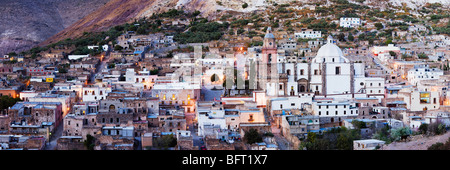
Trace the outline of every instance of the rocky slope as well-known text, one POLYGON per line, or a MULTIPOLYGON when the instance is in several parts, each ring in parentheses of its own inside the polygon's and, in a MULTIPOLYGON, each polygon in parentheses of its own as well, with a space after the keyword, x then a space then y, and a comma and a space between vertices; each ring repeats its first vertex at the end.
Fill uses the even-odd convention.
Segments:
POLYGON ((23 50, 26 50, 34 46, 71 25, 76 21, 87 15, 110 0, 79 0, 75 1, 71 0, 20 0, 0 0, 0 55, 13 51, 19 52, 23 50))
MULTIPOLYGON (((174 8, 192 12, 197 10, 200 11, 202 16, 210 19, 214 19, 220 11, 251 12, 257 10, 264 10, 275 2, 278 4, 289 3, 294 0, 273 0, 269 1, 265 0, 93 0, 96 1, 108 2, 99 8, 89 7, 93 12, 88 15, 76 15, 79 16, 86 16, 38 45, 47 45, 68 38, 73 38, 81 35, 85 32, 100 31, 104 31, 113 26, 130 22, 138 18, 151 16, 152 14, 167 11, 174 8), (248 4, 248 8, 241 8, 244 3, 248 4)), ((367 0, 363 4, 374 6, 388 6, 388 4, 400 6, 404 4, 408 6, 412 5, 419 5, 428 2, 432 3, 437 2, 446 5, 450 4, 448 0, 415 0, 411 1, 403 0, 367 0)), ((28 41, 35 43, 44 39, 33 38, 33 31, 22 31, 31 34, 25 39, 22 37, 11 37, 7 40, 13 42, 6 44, 11 44, 28 41)), ((54 34, 53 30, 59 30, 61 26, 57 27, 58 24, 47 24, 47 21, 33 23, 40 26, 35 29, 42 30, 48 30, 48 34, 54 34)), ((77 14, 70 14, 65 18, 57 17, 52 19, 53 15, 46 16, 53 21, 59 21, 60 25, 66 26, 62 21, 70 21, 66 19, 77 14)), ((319 0, 295 0, 299 2, 307 3, 324 2, 319 0)), ((2 34, 15 35, 14 30, 8 29, 2 34)), ((82 3, 90 0, 77 1, 82 3)), ((32 0, 21 0, 23 1, 30 1, 37 3, 32 0)), ((38 8, 42 11, 47 8, 38 8)), ((59 1, 70 1, 68 0, 56 0, 59 1)), ((356 3, 354 0, 348 1, 356 3)), ((70 5, 67 9, 71 9, 70 5)), ((3 18, 1 22, 5 22, 3 18)), ((45 14, 37 14, 39 15, 46 15, 45 14)))

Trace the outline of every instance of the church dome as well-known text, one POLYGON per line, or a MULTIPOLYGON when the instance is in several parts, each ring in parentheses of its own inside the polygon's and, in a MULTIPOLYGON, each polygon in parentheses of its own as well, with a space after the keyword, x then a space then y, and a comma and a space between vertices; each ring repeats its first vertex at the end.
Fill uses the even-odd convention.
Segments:
POLYGON ((330 36, 328 36, 327 43, 328 44, 323 45, 318 51, 316 56, 313 61, 317 63, 326 62, 344 62, 342 63, 349 62, 349 60, 348 59, 344 57, 342 50, 336 45, 334 43, 334 39, 330 36))
POLYGON ((337 46, 336 45, 331 43, 328 43, 324 45, 318 50, 317 57, 336 57, 343 56, 342 50, 337 46))
POLYGON ((272 33, 271 27, 268 27, 266 33, 265 37, 263 38, 270 38, 275 39, 275 37, 272 33))

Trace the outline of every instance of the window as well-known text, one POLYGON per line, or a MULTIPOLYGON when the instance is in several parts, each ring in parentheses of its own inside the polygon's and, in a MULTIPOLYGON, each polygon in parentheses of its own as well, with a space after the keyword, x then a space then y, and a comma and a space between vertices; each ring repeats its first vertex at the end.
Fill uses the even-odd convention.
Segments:
POLYGON ((321 115, 321 111, 319 111, 318 114, 321 115))
POLYGON ((430 93, 428 92, 421 92, 420 95, 420 104, 429 104, 430 102, 430 93))
POLYGON ((300 75, 304 75, 304 69, 301 69, 300 71, 300 75))
POLYGON ((316 68, 314 71, 314 75, 318 75, 318 70, 316 68))
POLYGON ((279 86, 280 91, 281 90, 284 89, 281 87, 283 87, 281 83, 279 86))
POLYGON ((291 106, 295 106, 295 103, 291 103, 291 106))
POLYGON ((340 67, 335 67, 335 71, 336 75, 340 75, 340 67))
POLYGON ((281 103, 280 106, 281 110, 283 107, 283 105, 281 103))

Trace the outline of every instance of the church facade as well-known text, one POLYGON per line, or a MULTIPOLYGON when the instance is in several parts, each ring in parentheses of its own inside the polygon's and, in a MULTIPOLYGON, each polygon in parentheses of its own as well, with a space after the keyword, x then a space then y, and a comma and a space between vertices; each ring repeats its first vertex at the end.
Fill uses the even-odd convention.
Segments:
POLYGON ((265 90, 266 94, 273 97, 282 96, 297 96, 303 93, 314 93, 315 97, 336 98, 342 98, 349 99, 358 97, 359 98, 375 97, 380 99, 384 97, 384 90, 380 89, 384 87, 384 78, 365 77, 364 67, 364 63, 354 63, 349 61, 343 54, 341 49, 335 44, 335 40, 329 35, 327 39, 327 43, 318 50, 316 57, 309 62, 292 62, 288 63, 278 59, 285 57, 279 55, 275 37, 272 33, 271 28, 268 28, 265 36, 261 54, 259 59, 258 79, 265 78, 265 88, 263 84, 261 89, 265 90))

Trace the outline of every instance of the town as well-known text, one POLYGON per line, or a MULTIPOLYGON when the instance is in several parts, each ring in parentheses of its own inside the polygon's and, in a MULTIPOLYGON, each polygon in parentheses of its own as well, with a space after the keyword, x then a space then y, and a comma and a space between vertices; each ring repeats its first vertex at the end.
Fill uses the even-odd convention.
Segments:
MULTIPOLYGON (((0 150, 405 150, 450 149, 450 93, 450 14, 449 7, 438 3, 430 3, 418 9, 395 6, 380 8, 362 1, 332 0, 309 3, 292 1, 281 4, 269 1, 265 9, 248 12, 218 11, 215 17, 202 16, 200 11, 191 12, 179 6, 162 13, 158 13, 98 32, 84 32, 81 37, 67 39, 45 46, 38 46, 27 51, 12 51, 0 57, 0 150)), ((248 9, 259 5, 244 3, 237 8, 248 9)), ((219 6, 229 1, 216 1, 219 6)))

